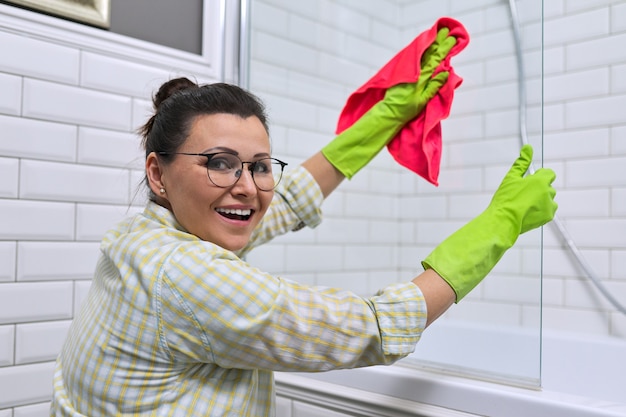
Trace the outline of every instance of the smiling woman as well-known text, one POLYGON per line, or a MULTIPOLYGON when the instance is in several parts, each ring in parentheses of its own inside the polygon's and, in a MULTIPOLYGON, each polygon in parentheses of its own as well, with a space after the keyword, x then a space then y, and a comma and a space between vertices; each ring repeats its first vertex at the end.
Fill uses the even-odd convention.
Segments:
MULTIPOLYGON (((431 268, 406 283, 390 285, 368 299, 346 290, 307 286, 263 271, 243 260, 248 251, 280 235, 320 224, 322 202, 345 178, 320 150, 300 165, 281 175, 286 163, 272 157, 264 105, 253 95, 237 86, 221 83, 198 85, 183 77, 164 83, 154 97, 154 114, 141 129, 146 156, 145 167, 149 200, 143 212, 122 221, 103 236, 100 256, 90 290, 72 325, 56 363, 51 414, 60 416, 142 414, 167 415, 262 416, 275 414, 274 371, 314 372, 392 363, 412 353, 424 329, 455 301, 455 287, 466 291, 483 276, 464 274, 463 282, 446 281, 431 268)), ((503 199, 514 188, 521 197, 509 230, 523 230, 528 218, 549 220, 552 209, 549 175, 538 174, 522 179, 528 157, 521 155, 494 201, 503 199)), ((398 89, 379 105, 390 112, 385 123, 402 125, 415 116, 415 99, 423 103, 430 95, 397 96, 398 89)), ((379 151, 363 145, 371 136, 358 137, 361 129, 348 129, 330 142, 342 149, 360 148, 348 161, 362 168, 379 151)), ((378 111, 363 116, 366 122, 375 123, 378 111)), ((437 259, 445 258, 446 249, 442 246, 437 259)), ((430 92, 442 84, 439 76, 430 92)))
POLYGON ((243 170, 243 164, 238 155, 251 162, 250 166, 261 164, 269 159, 270 145, 268 134, 258 117, 218 113, 195 116, 188 137, 176 152, 152 152, 147 156, 146 165, 147 180, 155 198, 156 203, 171 210, 182 227, 190 233, 204 240, 215 243, 228 250, 238 251, 246 245, 252 232, 261 221, 273 197, 274 175, 261 173, 255 177, 255 170, 243 170), (251 213, 245 216, 237 215, 239 213, 251 213))

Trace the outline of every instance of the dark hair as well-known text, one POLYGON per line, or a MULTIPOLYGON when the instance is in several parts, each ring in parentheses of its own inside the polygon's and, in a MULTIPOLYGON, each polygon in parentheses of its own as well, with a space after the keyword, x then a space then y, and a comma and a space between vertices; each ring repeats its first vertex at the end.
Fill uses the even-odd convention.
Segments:
POLYGON ((237 115, 243 118, 254 116, 258 118, 269 133, 264 105, 258 98, 249 92, 237 86, 224 83, 218 83, 199 85, 184 77, 165 82, 153 97, 153 104, 155 113, 139 131, 142 137, 142 144, 147 155, 152 152, 176 152, 187 139, 193 122, 197 116, 224 113, 237 115))
MULTIPOLYGON (((199 116, 223 113, 237 115, 243 118, 254 116, 260 120, 269 135, 268 123, 264 105, 259 98, 247 91, 237 86, 224 83, 218 83, 199 85, 184 77, 166 81, 153 96, 154 115, 139 130, 146 157, 152 152, 174 153, 182 146, 187 139, 195 118, 199 116)), ((172 159, 173 155, 160 155, 159 157, 166 163, 172 159)), ((149 191, 149 198, 154 201, 154 195, 149 191)))

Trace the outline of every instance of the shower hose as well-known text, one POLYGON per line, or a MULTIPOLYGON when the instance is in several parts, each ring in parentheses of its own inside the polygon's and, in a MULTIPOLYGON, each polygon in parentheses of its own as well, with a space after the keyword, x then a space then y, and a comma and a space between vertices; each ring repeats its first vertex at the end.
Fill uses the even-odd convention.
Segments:
MULTIPOLYGON (((524 66, 521 44, 520 26, 517 8, 515 0, 509 0, 509 8, 512 22, 512 26, 516 51, 519 93, 519 124, 521 145, 528 144, 528 139, 526 127, 526 102, 524 66)), ((572 239, 559 217, 556 214, 552 222, 558 234, 561 238, 586 276, 615 309, 626 315, 626 308, 611 294, 592 269, 572 239)), ((530 170, 532 174, 535 170, 531 163, 530 170)))

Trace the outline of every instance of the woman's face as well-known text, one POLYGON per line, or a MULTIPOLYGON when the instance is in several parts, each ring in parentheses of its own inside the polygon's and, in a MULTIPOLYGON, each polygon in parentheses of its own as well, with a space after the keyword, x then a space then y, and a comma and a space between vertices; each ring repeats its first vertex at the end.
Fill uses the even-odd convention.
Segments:
MULTIPOLYGON (((248 243, 252 231, 259 223, 268 208, 273 197, 273 191, 262 191, 257 188, 250 174, 247 163, 238 181, 230 187, 220 188, 211 182, 207 174, 207 157, 201 156, 176 155, 170 164, 159 163, 157 156, 151 153, 146 163, 151 186, 156 195, 162 198, 157 200, 173 212, 177 220, 186 230, 202 239, 216 244, 226 249, 234 251, 241 249, 248 243), (156 164, 160 173, 160 183, 153 184, 150 171, 155 169, 156 164), (242 215, 235 215, 233 210, 242 210, 242 215), (161 187, 165 189, 165 193, 160 192, 161 187)), ((270 147, 269 138, 263 125, 257 117, 242 118, 236 115, 220 113, 198 117, 194 120, 188 139, 177 151, 187 153, 204 153, 227 152, 234 153, 243 161, 253 161, 270 156, 270 147)))

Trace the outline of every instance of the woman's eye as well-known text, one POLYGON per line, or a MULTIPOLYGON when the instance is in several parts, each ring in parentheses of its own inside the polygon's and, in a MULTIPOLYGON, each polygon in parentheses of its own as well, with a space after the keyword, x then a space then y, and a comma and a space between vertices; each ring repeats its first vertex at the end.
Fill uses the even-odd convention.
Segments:
POLYGON ((208 169, 215 170, 229 170, 233 168, 232 163, 226 159, 222 158, 211 158, 207 163, 207 165, 208 169))
POLYGON ((269 161, 261 160, 262 161, 257 161, 254 163, 254 167, 253 169, 254 173, 258 173, 260 174, 267 173, 271 172, 271 167, 269 161))

